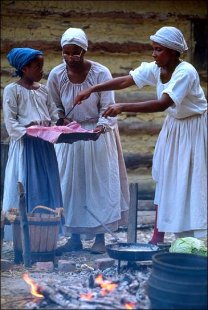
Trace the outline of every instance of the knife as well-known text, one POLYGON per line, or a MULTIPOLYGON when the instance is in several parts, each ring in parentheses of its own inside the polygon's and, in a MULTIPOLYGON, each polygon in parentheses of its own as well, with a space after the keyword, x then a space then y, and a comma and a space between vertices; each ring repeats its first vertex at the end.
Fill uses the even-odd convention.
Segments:
POLYGON ((63 126, 64 124, 64 119, 68 118, 67 117, 72 111, 75 107, 77 105, 74 105, 65 116, 66 117, 60 118, 58 119, 56 123, 56 126, 63 126))

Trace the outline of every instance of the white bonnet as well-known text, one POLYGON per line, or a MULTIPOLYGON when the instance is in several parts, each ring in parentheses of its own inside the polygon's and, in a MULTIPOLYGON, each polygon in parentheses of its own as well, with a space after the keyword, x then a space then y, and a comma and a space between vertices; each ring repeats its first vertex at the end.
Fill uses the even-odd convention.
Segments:
POLYGON ((63 34, 61 39, 61 43, 62 49, 64 45, 69 44, 74 44, 81 47, 82 48, 86 51, 87 51, 88 45, 88 41, 87 37, 85 33, 82 29, 78 28, 68 28, 63 34))
POLYGON ((160 44, 161 45, 170 49, 178 51, 179 53, 183 53, 184 51, 188 50, 187 44, 181 31, 175 27, 167 26, 160 28, 155 34, 150 36, 150 40, 160 44))

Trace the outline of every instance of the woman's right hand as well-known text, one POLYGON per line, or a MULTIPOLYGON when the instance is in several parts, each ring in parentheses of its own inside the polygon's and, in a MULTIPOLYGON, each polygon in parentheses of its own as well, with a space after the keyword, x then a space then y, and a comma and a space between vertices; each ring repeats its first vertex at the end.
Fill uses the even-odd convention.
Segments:
POLYGON ((65 126, 69 124, 70 122, 71 124, 71 120, 66 118, 59 118, 56 123, 56 126, 65 126))
POLYGON ((76 96, 74 101, 74 105, 80 105, 82 102, 84 100, 88 98, 89 98, 90 94, 91 96, 92 90, 93 89, 89 88, 87 89, 82 91, 76 96))
POLYGON ((24 126, 27 128, 31 126, 35 126, 40 124, 39 123, 34 121, 33 123, 33 121, 28 124, 24 126))
POLYGON ((115 105, 111 105, 104 111, 105 112, 101 115, 106 118, 109 117, 116 117, 118 114, 122 113, 122 106, 124 105, 120 104, 113 104, 115 105))

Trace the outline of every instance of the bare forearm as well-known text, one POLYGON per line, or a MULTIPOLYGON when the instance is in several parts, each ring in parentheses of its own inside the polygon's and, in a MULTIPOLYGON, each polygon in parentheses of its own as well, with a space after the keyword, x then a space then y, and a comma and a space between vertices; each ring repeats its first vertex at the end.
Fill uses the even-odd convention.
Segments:
POLYGON ((149 113, 160 112, 165 110, 169 107, 167 105, 163 105, 157 100, 150 100, 150 101, 135 103, 121 103, 119 104, 121 108, 122 112, 132 112, 149 113))
POLYGON ((123 112, 132 112, 147 113, 160 112, 165 110, 173 103, 172 100, 170 100, 168 96, 164 95, 163 96, 161 100, 152 100, 144 102, 136 103, 118 103, 114 105, 109 106, 103 114, 104 118, 109 116, 114 117, 119 114, 123 112))
POLYGON ((91 87, 91 92, 99 92, 104 91, 117 90, 124 89, 130 86, 134 85, 134 82, 131 76, 123 76, 125 77, 121 77, 115 78, 113 79, 100 84, 95 85, 91 87))

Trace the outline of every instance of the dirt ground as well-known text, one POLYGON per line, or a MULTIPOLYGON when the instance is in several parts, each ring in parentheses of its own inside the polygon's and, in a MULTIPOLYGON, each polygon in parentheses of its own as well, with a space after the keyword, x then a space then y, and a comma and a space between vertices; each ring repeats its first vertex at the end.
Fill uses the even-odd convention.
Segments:
MULTIPOLYGON (((9 268, 1 271, 1 309, 28 309, 28 303, 29 305, 29 309, 35 309, 33 304, 34 298, 30 292, 30 287, 22 278, 23 274, 28 273, 37 283, 50 282, 63 284, 64 283, 72 284, 76 286, 76 282, 79 283, 89 278, 89 273, 95 270, 95 260, 102 258, 109 258, 108 253, 100 254, 91 254, 89 250, 93 243, 93 240, 83 240, 84 251, 67 253, 60 257, 56 257, 53 270, 40 270, 34 263, 31 268, 27 268, 22 264, 15 265, 13 262, 14 256, 12 242, 4 242, 2 249, 2 259, 10 263, 9 268), (58 259, 74 261, 76 265, 76 270, 73 272, 63 272, 57 269, 58 259)), ((152 231, 151 227, 144 229, 139 229, 137 233, 137 242, 147 243, 151 237, 152 231)), ((121 242, 127 242, 127 233, 122 231, 117 233, 117 236, 121 242)), ((110 244, 113 243, 111 234, 106 234, 106 244, 110 244)), ((173 240, 173 236, 167 234, 165 238, 165 242, 170 242, 173 240)), ((62 237, 58 242, 58 246, 63 244, 66 242, 66 238, 62 237)), ((115 266, 117 266, 118 261, 115 261, 115 266)), ((121 263, 125 265, 125 261, 121 263)))

